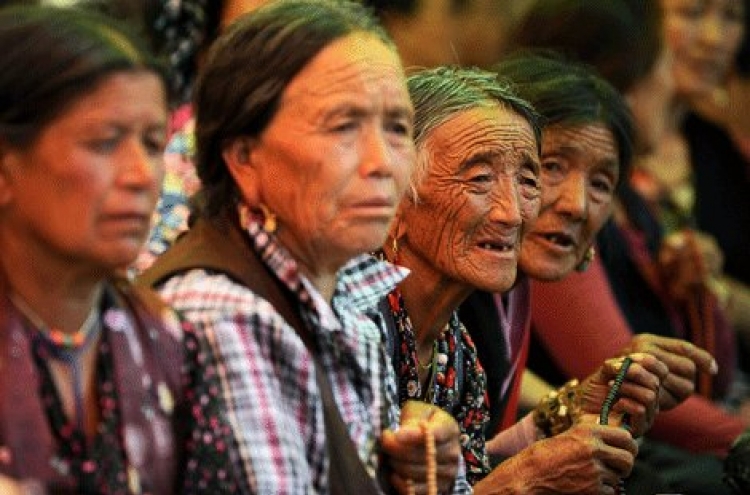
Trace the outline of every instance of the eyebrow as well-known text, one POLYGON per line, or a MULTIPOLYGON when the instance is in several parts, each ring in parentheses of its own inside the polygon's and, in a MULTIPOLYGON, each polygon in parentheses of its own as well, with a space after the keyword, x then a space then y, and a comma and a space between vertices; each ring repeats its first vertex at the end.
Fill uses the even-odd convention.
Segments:
MULTIPOLYGON (((320 112, 320 116, 323 121, 341 116, 358 118, 362 118, 376 113, 371 106, 362 104, 356 101, 344 101, 320 112)), ((414 111, 410 106, 398 104, 400 105, 392 105, 386 108, 385 113, 385 117, 391 119, 403 119, 401 118, 413 119, 414 111)))
MULTIPOLYGON (((578 146, 568 144, 560 146, 552 153, 543 153, 543 156, 556 155, 584 155, 587 153, 578 146)), ((619 157, 615 155, 614 157, 601 160, 596 164, 598 167, 603 168, 619 169, 619 157)))
POLYGON ((458 170, 458 173, 462 173, 481 163, 490 163, 504 154, 498 150, 489 150, 487 151, 482 151, 470 154, 467 159, 463 160, 458 170))

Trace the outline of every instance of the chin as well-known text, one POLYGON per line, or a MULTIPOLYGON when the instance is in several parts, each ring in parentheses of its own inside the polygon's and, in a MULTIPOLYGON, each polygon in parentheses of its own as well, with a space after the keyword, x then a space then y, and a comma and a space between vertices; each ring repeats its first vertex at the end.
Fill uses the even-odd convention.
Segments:
POLYGON ((558 261, 544 261, 537 258, 533 262, 522 264, 521 269, 527 276, 533 279, 548 282, 554 282, 562 279, 574 270, 574 264, 562 263, 558 261))
POLYGON ((483 278, 469 280, 469 283, 474 289, 492 293, 500 293, 505 292, 511 289, 515 283, 517 276, 517 269, 513 269, 511 274, 509 270, 504 270, 503 274, 490 280, 483 278))

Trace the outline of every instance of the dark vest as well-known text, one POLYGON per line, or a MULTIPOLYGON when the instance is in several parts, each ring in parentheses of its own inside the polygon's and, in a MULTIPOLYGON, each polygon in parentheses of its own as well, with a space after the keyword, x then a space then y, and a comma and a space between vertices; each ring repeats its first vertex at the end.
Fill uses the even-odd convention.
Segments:
POLYGON ((376 494, 377 490, 360 460, 353 442, 339 412, 316 352, 315 331, 304 325, 298 301, 292 293, 263 262, 253 248, 249 237, 241 228, 235 214, 227 213, 211 220, 199 218, 190 229, 147 270, 139 278, 138 283, 152 287, 157 286, 171 276, 192 269, 203 269, 222 273, 248 288, 271 304, 290 326, 295 329, 315 359, 316 378, 321 391, 330 459, 329 492, 333 495, 356 493, 360 495, 376 494))

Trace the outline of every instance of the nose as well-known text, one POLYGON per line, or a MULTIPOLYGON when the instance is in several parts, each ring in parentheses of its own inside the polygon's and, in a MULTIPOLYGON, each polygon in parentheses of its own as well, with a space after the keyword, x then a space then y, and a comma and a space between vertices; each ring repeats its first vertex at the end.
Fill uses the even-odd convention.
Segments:
POLYGON ((521 209, 520 193, 517 188, 517 182, 511 177, 502 177, 492 195, 492 206, 490 212, 490 220, 495 223, 501 224, 510 227, 519 227, 522 223, 523 219, 521 209))
POLYGON ((570 173, 565 178, 562 183, 555 187, 557 195, 554 202, 554 209, 560 214, 575 220, 585 220, 588 206, 587 201, 587 179, 584 174, 570 173))
POLYGON ((364 176, 387 177, 392 176, 394 164, 394 151, 388 141, 385 130, 372 128, 363 133, 363 138, 360 168, 360 173, 364 176))
POLYGON ((164 172, 163 157, 163 153, 154 153, 148 149, 141 143, 135 140, 122 148, 119 180, 128 187, 136 189, 143 189, 160 188, 164 172))

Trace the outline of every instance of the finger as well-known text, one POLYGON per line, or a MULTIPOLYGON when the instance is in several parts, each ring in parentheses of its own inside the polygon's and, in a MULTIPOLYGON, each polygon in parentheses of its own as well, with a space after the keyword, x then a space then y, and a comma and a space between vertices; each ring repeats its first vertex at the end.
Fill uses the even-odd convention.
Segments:
MULTIPOLYGON (((659 383, 667 377, 669 373, 669 369, 668 365, 655 356, 649 353, 633 353, 628 355, 632 362, 627 375, 628 380, 632 373, 645 374, 652 375, 655 379, 658 387, 659 383)), ((648 385, 645 381, 644 385, 648 385)))
MULTIPOLYGON (((623 385, 627 384, 633 387, 639 387, 650 390, 656 391, 660 388, 662 381, 666 379, 669 375, 667 366, 653 356, 642 354, 634 354, 635 358, 629 367, 623 381, 623 385), (636 361, 635 359, 641 359, 643 363, 636 361)), ((622 360, 608 360, 603 368, 605 377, 611 380, 609 384, 611 386, 615 378, 620 374, 620 370, 622 366, 622 360)))
POLYGON ((694 379, 685 378, 675 375, 671 375, 665 381, 662 386, 662 391, 670 395, 673 400, 680 402, 695 392, 695 383, 694 379))
POLYGON ((660 387, 648 387, 632 382, 623 382, 620 388, 618 395, 619 400, 626 399, 641 404, 645 408, 650 408, 655 407, 658 403, 660 387))
POLYGON ((392 473, 389 477, 389 481, 395 492, 401 495, 409 495, 413 493, 412 488, 413 482, 410 482, 410 480, 401 476, 396 473, 392 473))
POLYGON ((628 452, 631 457, 633 457, 637 454, 638 450, 637 444, 628 432, 621 428, 609 426, 596 426, 593 433, 598 436, 603 443, 615 451, 621 451, 628 452))
POLYGON ((437 445, 448 443, 456 443, 460 434, 460 429, 454 417, 441 409, 436 409, 432 415, 424 422, 424 427, 429 429, 432 433, 437 445))
POLYGON ((403 431, 399 430, 398 431, 386 430, 383 434, 381 442, 381 446, 383 450, 395 464, 423 464, 425 461, 425 446, 423 432, 419 432, 420 437, 415 437, 410 434, 405 435, 403 431))
MULTIPOLYGON (((391 485, 397 493, 418 495, 428 493, 428 484, 425 476, 414 476, 406 474, 393 472, 389 477, 391 485)), ((438 486, 440 487, 441 491, 451 486, 454 478, 446 480, 438 480, 438 486)))
POLYGON ((599 457, 605 468, 606 473, 604 475, 607 480, 616 484, 622 478, 628 477, 632 469, 635 457, 630 451, 609 446, 606 446, 599 451, 599 457))
MULTIPOLYGON (((692 362, 694 367, 701 371, 713 374, 718 373, 718 366, 713 356, 705 350, 687 341, 680 339, 662 337, 652 339, 650 343, 655 347, 654 354, 665 362, 669 367, 672 373, 678 372, 672 368, 671 358, 665 355, 664 359, 658 354, 656 348, 664 354, 670 354, 676 358, 682 358, 675 361, 676 365, 684 366, 683 358, 692 362)), ((687 375, 680 373, 683 377, 687 375)))

